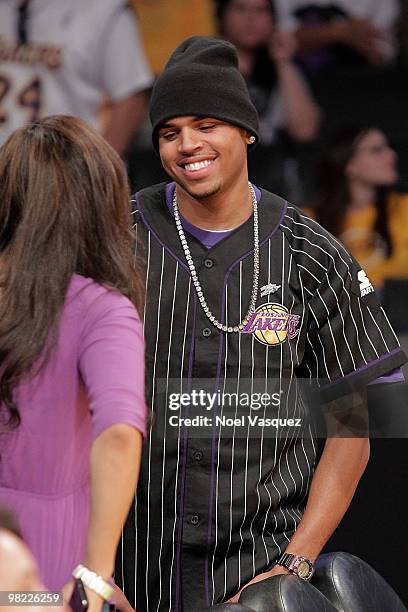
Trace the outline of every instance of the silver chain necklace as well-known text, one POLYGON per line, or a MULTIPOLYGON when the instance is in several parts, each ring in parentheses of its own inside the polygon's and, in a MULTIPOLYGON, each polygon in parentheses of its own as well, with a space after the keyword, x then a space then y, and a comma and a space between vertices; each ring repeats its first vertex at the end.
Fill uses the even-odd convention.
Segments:
POLYGON ((259 270, 259 240, 258 213, 256 195, 252 184, 248 183, 253 205, 254 239, 253 281, 251 298, 249 308, 244 318, 240 324, 233 326, 227 326, 220 323, 215 317, 210 310, 205 299, 198 277, 191 254, 183 229, 179 213, 176 190, 174 190, 173 203, 174 217, 179 236, 185 255, 195 289, 200 303, 207 317, 216 328, 228 333, 241 331, 245 327, 254 311, 258 292, 259 270))

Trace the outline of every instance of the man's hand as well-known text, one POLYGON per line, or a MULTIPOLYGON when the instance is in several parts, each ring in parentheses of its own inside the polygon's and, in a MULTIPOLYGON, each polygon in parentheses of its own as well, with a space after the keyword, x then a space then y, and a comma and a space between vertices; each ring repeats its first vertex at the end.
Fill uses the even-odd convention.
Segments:
POLYGON ((228 603, 237 603, 242 592, 245 588, 251 585, 256 583, 267 579, 280 574, 289 574, 288 570, 281 566, 275 565, 273 569, 267 572, 265 572, 256 576, 246 585, 234 596, 228 600, 228 603))

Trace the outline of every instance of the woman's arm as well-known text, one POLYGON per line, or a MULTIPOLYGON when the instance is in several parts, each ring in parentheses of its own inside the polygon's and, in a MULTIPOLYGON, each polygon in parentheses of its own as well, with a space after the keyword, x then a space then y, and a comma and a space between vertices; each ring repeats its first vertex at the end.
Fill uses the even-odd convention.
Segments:
MULTIPOLYGON (((136 490, 141 458, 142 438, 146 428, 146 409, 144 393, 144 342, 141 322, 132 304, 124 297, 115 292, 93 286, 88 289, 89 295, 83 292, 86 310, 79 350, 78 368, 87 393, 92 422, 92 442, 89 460, 90 464, 90 510, 88 528, 83 535, 85 554, 80 562, 105 579, 109 579, 113 572, 116 552, 120 534, 136 490)), ((101 609, 102 599, 90 590, 86 589, 89 602, 88 612, 96 612, 101 609)), ((69 600, 72 582, 63 591, 69 600)))
POLYGON ((91 500, 90 517, 86 550, 84 564, 103 577, 108 578, 113 574, 115 555, 121 531, 134 495, 139 472, 142 442, 142 434, 132 426, 124 424, 118 424, 110 427, 101 433, 93 443, 91 453, 91 500))

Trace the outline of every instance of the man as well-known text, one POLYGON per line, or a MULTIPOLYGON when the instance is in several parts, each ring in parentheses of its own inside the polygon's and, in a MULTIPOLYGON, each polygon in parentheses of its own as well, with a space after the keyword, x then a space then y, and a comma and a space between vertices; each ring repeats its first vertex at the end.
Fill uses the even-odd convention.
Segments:
POLYGON ((124 0, 70 0, 8 0, 0 3, 0 145, 17 128, 40 117, 56 114, 66 114, 78 116, 101 130, 109 142, 121 155, 125 154, 128 145, 144 115, 146 103, 145 91, 152 85, 153 78, 146 61, 134 14, 124 0), (103 127, 101 120, 101 106, 107 99, 110 103, 109 116, 103 127))
POLYGON ((328 439, 316 470, 316 445, 310 433, 311 424, 300 384, 302 377, 319 384, 328 400, 359 392, 365 384, 399 367, 406 360, 366 277, 345 249, 317 224, 277 196, 248 184, 246 149, 258 140, 257 115, 237 66, 236 50, 228 42, 193 36, 177 48, 155 86, 150 106, 154 143, 164 167, 174 182, 151 187, 136 195, 134 216, 138 255, 145 260, 146 303, 144 316, 148 387, 152 426, 146 446, 137 500, 126 525, 118 560, 117 577, 138 612, 154 610, 195 611, 222 601, 236 601, 240 590, 248 584, 289 570, 309 579, 317 556, 346 511, 368 459, 368 440, 364 437, 328 439), (295 557, 281 557, 285 551, 295 557))

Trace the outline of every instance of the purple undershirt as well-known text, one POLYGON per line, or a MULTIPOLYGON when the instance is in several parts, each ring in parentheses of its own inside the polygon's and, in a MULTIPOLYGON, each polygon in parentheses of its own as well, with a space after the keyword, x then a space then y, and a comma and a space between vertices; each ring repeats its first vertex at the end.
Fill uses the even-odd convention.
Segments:
MULTIPOLYGON (((220 231, 213 231, 200 228, 190 223, 180 214, 180 218, 182 222, 183 228, 187 232, 202 243, 207 249, 214 247, 219 242, 233 232, 236 228, 230 230, 220 231)), ((172 200, 174 195, 175 183, 172 182, 166 185, 166 203, 171 214, 174 216, 172 200)), ((261 196, 260 190, 255 186, 254 186, 257 202, 259 203, 261 196)))
MULTIPOLYGON (((235 228, 231 230, 217 231, 206 230, 198 227, 192 224, 188 221, 180 214, 180 218, 182 222, 183 229, 198 240, 208 249, 212 248, 219 242, 233 232, 235 228)), ((370 385, 386 383, 404 382, 405 379, 402 370, 398 368, 368 383, 370 385)), ((166 203, 170 213, 174 216, 172 199, 173 201, 175 186, 175 182, 171 182, 166 185, 166 203)), ((261 191, 254 185, 257 202, 260 203, 261 191)))

